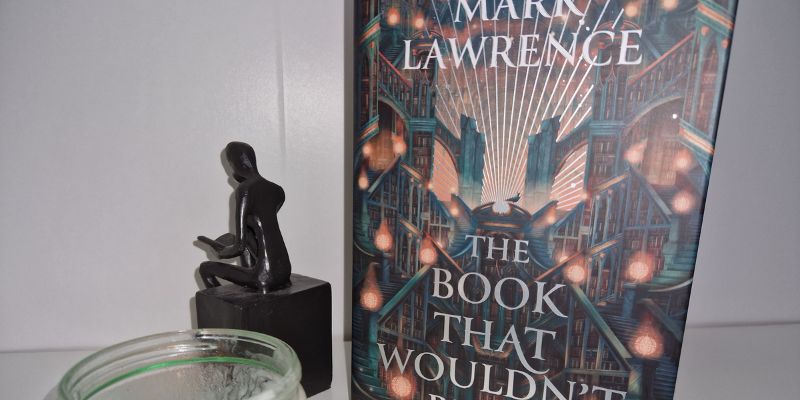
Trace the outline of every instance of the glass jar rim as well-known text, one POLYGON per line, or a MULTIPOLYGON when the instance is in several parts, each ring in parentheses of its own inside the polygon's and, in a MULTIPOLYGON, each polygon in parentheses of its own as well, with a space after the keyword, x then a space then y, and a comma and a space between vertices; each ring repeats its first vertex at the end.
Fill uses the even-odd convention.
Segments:
POLYGON ((265 355, 279 356, 284 365, 276 369, 275 365, 254 358, 238 357, 224 359, 253 367, 265 369, 277 373, 278 377, 268 383, 277 392, 277 400, 294 398, 301 379, 301 368, 299 360, 293 349, 286 343, 272 336, 250 331, 230 329, 194 329, 168 332, 150 335, 122 342, 102 349, 84 358, 67 371, 59 383, 57 391, 59 400, 86 400, 101 391, 115 384, 143 373, 160 369, 159 365, 166 366, 173 362, 185 364, 206 362, 210 358, 188 358, 178 359, 174 357, 194 351, 206 351, 213 350, 213 341, 239 343, 245 343, 264 351, 265 355), (90 391, 84 396, 75 392, 80 385, 88 387, 90 391))

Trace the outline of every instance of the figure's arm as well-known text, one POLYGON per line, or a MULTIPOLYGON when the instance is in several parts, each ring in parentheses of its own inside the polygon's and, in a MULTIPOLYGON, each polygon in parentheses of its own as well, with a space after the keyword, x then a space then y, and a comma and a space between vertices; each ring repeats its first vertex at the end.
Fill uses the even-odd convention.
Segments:
POLYGON ((205 236, 198 236, 197 239, 201 242, 205 244, 210 246, 213 250, 217 252, 222 250, 225 246, 215 240, 205 236))
POLYGON ((246 188, 240 186, 236 192, 236 199, 237 207, 235 213, 235 239, 233 244, 227 246, 218 252, 219 258, 232 258, 240 256, 243 254, 245 247, 245 220, 249 205, 247 192, 246 188))
POLYGON ((197 239, 201 242, 208 245, 216 252, 223 250, 227 246, 233 245, 235 243, 236 239, 235 235, 231 233, 225 233, 216 239, 212 239, 208 237, 204 236, 198 236, 197 239))

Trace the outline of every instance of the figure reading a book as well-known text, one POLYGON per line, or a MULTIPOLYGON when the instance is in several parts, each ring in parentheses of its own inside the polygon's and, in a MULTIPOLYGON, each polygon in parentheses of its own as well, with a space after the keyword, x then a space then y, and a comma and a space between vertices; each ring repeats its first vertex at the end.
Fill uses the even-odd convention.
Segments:
POLYGON ((235 191, 236 208, 234 215, 236 234, 226 233, 215 240, 201 235, 198 240, 210 246, 221 259, 240 257, 240 266, 216 261, 207 261, 200 264, 199 272, 204 284, 207 288, 220 286, 218 278, 243 286, 254 288, 264 292, 280 289, 290 285, 291 266, 287 250, 278 223, 277 214, 286 199, 282 187, 263 178, 257 170, 255 153, 250 145, 240 142, 230 142, 225 149, 225 156, 232 169, 232 178, 239 183, 235 191))

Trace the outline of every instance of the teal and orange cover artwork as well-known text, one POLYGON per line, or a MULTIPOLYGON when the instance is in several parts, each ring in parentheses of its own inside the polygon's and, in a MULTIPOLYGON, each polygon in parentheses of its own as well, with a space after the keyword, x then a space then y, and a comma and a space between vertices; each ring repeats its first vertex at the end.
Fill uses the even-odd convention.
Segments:
POLYGON ((670 400, 674 393, 735 18, 736 0, 355 0, 353 207, 352 399, 478 400, 503 399, 581 400, 670 400))

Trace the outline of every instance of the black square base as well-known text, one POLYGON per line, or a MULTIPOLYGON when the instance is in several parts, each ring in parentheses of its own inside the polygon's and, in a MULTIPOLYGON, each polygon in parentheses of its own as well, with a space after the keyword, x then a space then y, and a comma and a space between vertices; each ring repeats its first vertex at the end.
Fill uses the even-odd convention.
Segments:
POLYGON ((301 383, 307 395, 311 396, 330 388, 332 380, 331 285, 327 282, 296 274, 291 274, 292 287, 264 294, 256 290, 235 285, 226 285, 198 291, 196 295, 197 320, 199 328, 221 328, 240 329, 258 332, 273 336, 286 342, 296 351, 302 367, 302 378, 301 383))

